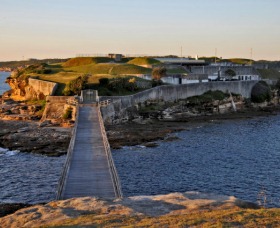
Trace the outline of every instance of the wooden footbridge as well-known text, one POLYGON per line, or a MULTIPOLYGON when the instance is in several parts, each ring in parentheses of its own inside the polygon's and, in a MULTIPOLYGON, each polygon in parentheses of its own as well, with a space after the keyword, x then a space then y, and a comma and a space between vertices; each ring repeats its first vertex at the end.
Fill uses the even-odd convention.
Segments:
POLYGON ((96 91, 88 90, 83 91, 79 102, 77 102, 77 116, 75 125, 69 147, 66 161, 59 184, 57 194, 57 199, 67 199, 77 197, 91 196, 105 198, 122 198, 122 193, 120 183, 112 157, 101 114, 96 91))

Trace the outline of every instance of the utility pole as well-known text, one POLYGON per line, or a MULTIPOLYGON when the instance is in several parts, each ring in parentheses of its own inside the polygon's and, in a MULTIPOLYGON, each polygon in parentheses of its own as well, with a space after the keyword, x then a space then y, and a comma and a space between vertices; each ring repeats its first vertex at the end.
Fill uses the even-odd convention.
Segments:
POLYGON ((183 65, 183 61, 182 54, 183 50, 182 52, 182 45, 181 47, 181 65, 183 65))
POLYGON ((181 47, 181 59, 182 57, 182 45, 181 47))
POLYGON ((250 65, 252 65, 253 59, 253 48, 251 48, 250 51, 250 65))
POLYGON ((215 48, 215 63, 216 65, 217 52, 217 48, 215 48))

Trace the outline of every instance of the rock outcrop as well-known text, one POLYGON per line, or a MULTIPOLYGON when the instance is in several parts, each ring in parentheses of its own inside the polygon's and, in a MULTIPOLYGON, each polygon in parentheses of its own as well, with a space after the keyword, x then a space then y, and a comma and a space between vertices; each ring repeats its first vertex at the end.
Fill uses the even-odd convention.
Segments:
POLYGON ((8 83, 11 88, 12 89, 8 91, 3 94, 3 97, 9 97, 15 100, 42 100, 46 98, 46 96, 54 94, 57 87, 57 83, 49 82, 36 79, 32 78, 23 78, 19 77, 17 78, 9 77, 6 79, 6 83, 8 83))
POLYGON ((0 147, 7 148, 10 150, 18 150, 22 152, 28 152, 42 154, 48 156, 60 156, 66 154, 71 137, 71 128, 54 127, 50 124, 46 126, 40 127, 38 122, 19 121, 14 121, 10 120, 8 121, 0 120, 1 129, 0 130, 0 147))
MULTIPOLYGON (((199 224, 210 224, 220 218, 215 216, 215 212, 222 212, 228 210, 238 211, 243 210, 242 213, 246 213, 246 210, 259 208, 257 205, 240 200, 234 197, 223 196, 211 194, 205 194, 197 192, 188 192, 184 193, 172 193, 167 195, 145 196, 138 196, 115 200, 107 200, 88 197, 71 199, 62 201, 57 201, 51 202, 45 205, 38 205, 22 209, 12 214, 0 219, 0 223, 2 227, 34 227, 61 226, 65 225, 70 226, 116 227, 125 226, 138 226, 147 227, 153 225, 156 227, 163 227, 176 226, 185 227, 192 224, 195 225, 193 222, 200 220, 199 224), (212 213, 211 217, 204 217, 202 213, 212 213), (198 218, 193 218, 195 214, 198 218)), ((257 218, 255 221, 258 222, 257 218)))

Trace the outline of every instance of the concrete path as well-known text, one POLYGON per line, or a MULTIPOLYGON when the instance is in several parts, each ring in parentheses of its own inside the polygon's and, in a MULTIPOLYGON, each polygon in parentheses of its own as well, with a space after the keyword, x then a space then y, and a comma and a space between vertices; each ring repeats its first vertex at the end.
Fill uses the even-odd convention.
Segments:
POLYGON ((97 107, 92 105, 79 105, 79 114, 74 147, 68 170, 65 176, 64 184, 60 199, 66 199, 75 197, 92 196, 106 198, 116 198, 108 161, 106 154, 99 121, 97 107))

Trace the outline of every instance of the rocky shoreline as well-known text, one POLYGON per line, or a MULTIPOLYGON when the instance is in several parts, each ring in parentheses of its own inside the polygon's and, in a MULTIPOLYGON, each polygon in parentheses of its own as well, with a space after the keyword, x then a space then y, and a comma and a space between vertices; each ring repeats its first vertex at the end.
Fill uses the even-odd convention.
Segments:
POLYGON ((60 156, 66 154, 70 140, 71 136, 71 128, 53 127, 44 126, 46 127, 40 127, 40 124, 36 121, 24 121, 4 120, 0 120, 1 129, 0 130, 0 147, 9 149, 10 150, 17 150, 23 152, 27 152, 45 155, 48 156, 60 156))
MULTIPOLYGON (((211 113, 205 112, 209 107, 196 115, 183 115, 178 110, 178 105, 170 111, 175 113, 175 118, 167 119, 158 118, 158 113, 157 109, 152 112, 140 113, 144 118, 140 121, 135 121, 139 116, 125 123, 111 125, 107 125, 106 129, 111 148, 118 149, 124 146, 133 146, 140 145, 148 147, 156 147, 160 141, 168 141, 179 140, 179 138, 172 136, 172 133, 184 130, 189 130, 195 127, 208 124, 214 121, 218 122, 222 121, 246 119, 251 118, 274 115, 279 114, 280 107, 277 103, 276 105, 261 107, 244 107, 236 112, 231 111, 224 113, 211 113)), ((28 152, 50 156, 60 156, 66 154, 71 137, 72 128, 73 124, 66 124, 68 127, 62 127, 56 120, 40 122, 38 117, 41 107, 34 105, 28 105, 19 102, 17 103, 10 102, 2 104, 0 112, 0 147, 6 148, 10 150, 18 150, 22 152, 28 152)), ((0 207, 0 217, 12 213, 17 210, 30 205, 20 204, 2 204, 0 207)), ((192 113, 197 112, 197 108, 194 108, 192 113)), ((211 108, 213 104, 209 104, 211 108)), ((139 115, 139 112, 135 114, 139 115)))
POLYGON ((176 120, 163 120, 151 119, 143 124, 140 123, 130 122, 122 124, 113 125, 109 125, 106 127, 108 139, 112 149, 118 149, 124 146, 132 146, 141 145, 149 147, 153 147, 157 146, 156 141, 169 141, 178 140, 178 138, 172 136, 172 133, 184 130, 189 130, 195 127, 208 124, 214 121, 218 122, 230 120, 237 120, 253 118, 264 116, 277 115, 280 111, 280 106, 270 106, 272 107, 258 108, 253 108, 240 111, 227 113, 223 114, 205 115, 199 116, 187 117, 176 120))
MULTIPOLYGON (((124 146, 133 146, 140 145, 150 147, 155 147, 159 141, 169 141, 178 140, 178 138, 172 136, 172 133, 184 130, 189 130, 194 127, 204 125, 216 121, 234 120, 252 118, 260 116, 267 116, 277 114, 280 110, 280 106, 269 106, 262 108, 249 108, 234 112, 230 112, 222 114, 187 116, 175 119, 163 120, 152 118, 145 119, 141 122, 130 121, 122 124, 108 125, 106 127, 107 134, 111 148, 118 149, 124 146)), ((66 125, 69 127, 63 127, 50 121, 41 122, 32 116, 34 115, 25 114, 25 118, 17 118, 21 115, 2 115, 0 118, 0 147, 9 149, 10 150, 18 150, 22 152, 28 152, 50 156, 60 156, 66 154, 71 137, 72 128, 71 125, 66 125)), ((19 108, 23 105, 18 105, 17 108, 19 108)))

